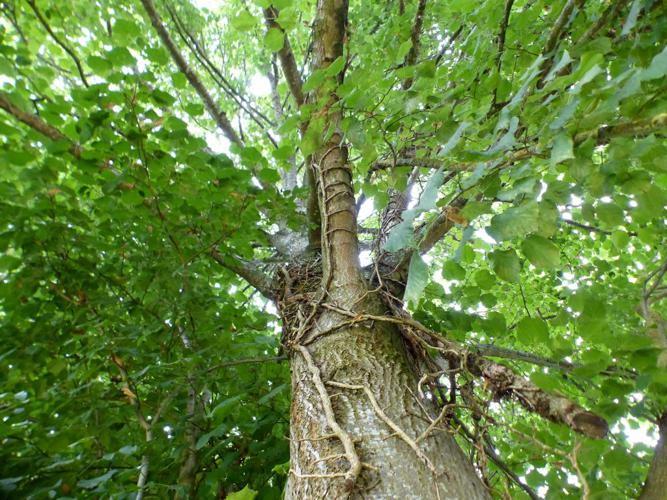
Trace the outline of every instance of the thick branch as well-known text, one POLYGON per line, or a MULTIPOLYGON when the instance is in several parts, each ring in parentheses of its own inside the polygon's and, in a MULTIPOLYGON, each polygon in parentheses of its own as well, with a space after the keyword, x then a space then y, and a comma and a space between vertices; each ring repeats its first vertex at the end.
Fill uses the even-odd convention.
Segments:
POLYGON ((588 411, 569 399, 560 395, 548 393, 540 389, 527 379, 515 373, 509 368, 489 360, 482 358, 469 357, 460 359, 464 367, 473 374, 483 377, 489 389, 497 399, 513 396, 528 410, 536 413, 548 420, 566 425, 578 432, 592 438, 603 438, 608 433, 608 424, 603 418, 588 411))
POLYGON ((349 317, 356 323, 367 321, 382 321, 397 324, 405 335, 409 336, 430 349, 435 348, 454 366, 459 366, 473 375, 484 378, 487 387, 497 399, 515 397, 526 409, 554 422, 564 424, 578 432, 592 438, 602 438, 608 433, 608 424, 603 418, 588 411, 569 399, 560 395, 547 393, 522 376, 515 373, 509 368, 480 356, 472 354, 467 348, 432 331, 413 319, 402 309, 391 307, 396 316, 385 316, 355 313, 326 303, 323 306, 349 317))
MULTIPOLYGON (((278 57, 280 61, 281 67, 289 88, 299 108, 303 104, 305 100, 302 88, 302 83, 301 78, 289 40, 286 34, 284 34, 283 46, 278 52, 278 57)), ((285 32, 276 21, 279 15, 278 10, 273 7, 264 9, 264 14, 268 28, 277 29, 284 33, 285 32)))
POLYGON ((69 151, 75 158, 80 158, 81 153, 81 149, 79 145, 74 143, 61 132, 59 130, 43 121, 39 116, 25 112, 11 102, 5 94, 0 92, 0 107, 21 122, 50 139, 57 142, 64 141, 70 144, 69 151))
POLYGON ((236 274, 245 280, 267 298, 272 299, 274 296, 274 292, 271 286, 271 281, 270 277, 260 270, 256 265, 226 256, 222 256, 217 249, 213 249, 210 254, 212 258, 222 266, 236 274))
POLYGON ((190 67, 167 31, 161 18, 152 0, 141 0, 152 24, 179 69, 186 77, 203 102, 205 107, 220 129, 227 138, 232 142, 240 146, 242 142, 230 122, 225 112, 220 109, 211 96, 195 72, 190 67))

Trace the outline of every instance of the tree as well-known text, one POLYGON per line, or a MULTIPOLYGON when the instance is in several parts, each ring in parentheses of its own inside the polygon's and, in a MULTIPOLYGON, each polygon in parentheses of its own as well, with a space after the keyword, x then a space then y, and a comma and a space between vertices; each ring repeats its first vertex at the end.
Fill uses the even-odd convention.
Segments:
POLYGON ((667 338, 665 333, 667 174, 667 19, 663 1, 457 1, 235 0, 203 8, 203 2, 10 0, 2 2, 0 120, 2 139, 0 270, 2 492, 8 496, 266 498, 598 498, 663 498, 666 478, 667 338))

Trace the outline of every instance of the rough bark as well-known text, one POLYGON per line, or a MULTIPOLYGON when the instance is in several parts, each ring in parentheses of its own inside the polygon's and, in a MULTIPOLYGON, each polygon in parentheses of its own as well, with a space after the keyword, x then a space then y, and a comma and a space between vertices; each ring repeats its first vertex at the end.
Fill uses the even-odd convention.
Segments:
POLYGON ((641 500, 663 500, 667 495, 667 411, 662 416, 658 424, 659 434, 659 438, 651 464, 647 478, 639 498, 641 500))
MULTIPOLYGON (((325 388, 337 423, 352 441, 361 469, 353 484, 349 482, 350 462, 344 448, 327 418, 322 395, 317 386, 307 359, 297 350, 292 351, 291 470, 286 491, 286 499, 325 498, 411 498, 485 499, 490 497, 451 434, 444 429, 427 430, 435 414, 427 412, 428 402, 416 400, 416 381, 400 334, 393 324, 379 323, 342 328, 326 336, 324 332, 331 329, 331 322, 345 323, 341 317, 318 318, 320 337, 307 347, 311 360, 316 366, 321 383, 325 388)), ((381 308, 370 300, 361 309, 381 315, 381 308)))

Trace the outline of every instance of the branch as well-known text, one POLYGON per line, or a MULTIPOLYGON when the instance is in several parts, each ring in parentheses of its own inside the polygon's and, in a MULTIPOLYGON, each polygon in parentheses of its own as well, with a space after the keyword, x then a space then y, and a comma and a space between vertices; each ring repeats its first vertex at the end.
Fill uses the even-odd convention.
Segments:
POLYGON ((163 43, 165 45, 178 68, 186 77, 203 102, 209 114, 226 137, 233 143, 242 146, 242 142, 230 122, 225 112, 220 109, 199 78, 187 63, 167 31, 159 14, 156 9, 152 0, 141 0, 151 22, 163 43))
POLYGON ((651 134, 667 127, 667 112, 658 114, 650 118, 633 121, 624 122, 613 125, 604 125, 592 130, 581 132, 575 135, 573 141, 576 146, 590 139, 594 139, 597 145, 607 144, 612 137, 645 137, 651 134))
POLYGON ((435 66, 437 67, 440 63, 448 49, 450 48, 452 44, 461 34, 463 30, 464 25, 461 25, 449 38, 446 44, 443 45, 435 59, 435 66))
MULTIPOLYGON (((411 31, 411 35, 410 39, 412 44, 404 60, 403 66, 413 66, 416 62, 419 54, 420 44, 420 38, 422 30, 424 14, 426 5, 426 0, 419 0, 413 25, 411 31)), ((409 89, 413 83, 413 78, 409 77, 402 82, 402 88, 405 90, 409 89)))
POLYGON ((467 204, 468 199, 460 197, 445 207, 435 220, 428 226, 419 240, 418 246, 420 253, 426 253, 452 229, 456 224, 460 224, 465 222, 458 212, 467 204))
POLYGON ((658 424, 659 438, 648 473, 647 478, 642 490, 639 500, 659 500, 664 499, 665 492, 667 491, 667 411, 660 418, 658 424))
MULTIPOLYGON (((603 125, 595 129, 575 134, 573 141, 576 146, 590 139, 594 140, 599 145, 607 144, 613 137, 645 137, 655 132, 667 128, 667 113, 660 113, 650 118, 609 125, 603 125)), ((443 209, 439 216, 430 224, 417 229, 417 241, 420 241, 419 248, 421 253, 427 252, 458 223, 463 222, 456 218, 456 212, 467 203, 467 199, 459 196, 453 203, 443 209)), ((538 152, 529 148, 523 148, 513 152, 508 158, 494 168, 499 169, 508 167, 519 161, 535 156, 539 156, 538 152)), ((452 171, 466 171, 472 169, 476 164, 471 162, 453 165, 452 171)), ((594 231, 598 229, 590 226, 586 226, 569 220, 563 219, 566 223, 594 231)), ((402 260, 402 267, 407 266, 412 253, 408 250, 402 260)), ((417 160, 405 159, 406 163, 417 160)))
POLYGON ((397 158, 395 162, 379 161, 372 164, 370 168, 371 172, 390 169, 394 167, 416 167, 437 169, 444 166, 448 170, 458 170, 458 166, 462 167, 463 170, 465 164, 455 165, 446 165, 447 162, 441 159, 435 158, 416 158, 406 157, 404 158, 397 158))
POLYGON ((288 38, 281 26, 276 21, 279 14, 278 10, 271 6, 263 10, 267 26, 270 30, 272 28, 281 31, 284 35, 282 48, 278 52, 278 57, 280 61, 281 67, 289 88, 295 100, 298 108, 306 101, 303 93, 300 73, 296 63, 294 55, 288 38))
POLYGON ((574 220, 562 218, 561 220, 567 224, 575 227, 593 232, 598 232, 602 234, 609 235, 613 233, 607 230, 574 221, 574 220))
POLYGON ((608 431, 608 424, 603 418, 588 411, 569 399, 560 395, 548 393, 539 388, 527 379, 515 373, 509 368, 484 358, 460 358, 464 367, 474 375, 482 376, 496 399, 514 396, 523 407, 530 411, 538 414, 544 418, 553 422, 565 424, 574 430, 591 438, 599 439, 605 437, 608 431))
POLYGON ((563 30, 570 19, 574 7, 583 4, 583 0, 567 0, 567 1, 548 36, 542 54, 547 57, 541 65, 540 74, 537 84, 537 88, 541 88, 544 80, 552 66, 554 61, 554 51, 562 35, 563 30))
POLYGON ((271 279, 255 265, 251 263, 242 261, 238 259, 226 256, 224 258, 215 247, 210 252, 211 257, 222 266, 236 274, 245 280, 254 287, 267 298, 272 299, 275 295, 274 291, 271 286, 271 279))
MULTIPOLYGON (((123 392, 126 396, 133 407, 139 423, 145 433, 145 440, 147 444, 153 440, 152 427, 157 421, 157 416, 150 424, 146 419, 142 409, 137 390, 128 374, 123 360, 114 353, 111 353, 111 361, 117 366, 125 385, 123 392)), ((150 460, 148 454, 142 455, 137 484, 138 491, 136 496, 136 500, 142 500, 148 476, 150 464, 150 460)))
MULTIPOLYGON (((497 43, 496 66, 499 78, 501 73, 502 61, 505 45, 506 33, 508 26, 514 0, 506 0, 503 16, 497 37, 497 43)), ((493 93, 493 97, 491 107, 493 110, 496 106, 498 85, 495 86, 493 93)))
POLYGON ((0 92, 0 107, 15 118, 29 127, 50 139, 56 142, 65 141, 70 144, 69 151, 77 160, 81 155, 81 147, 72 141, 56 128, 43 121, 39 116, 25 112, 11 102, 5 93, 0 92))
POLYGON ((614 0, 602 14, 596 23, 587 30, 580 38, 577 42, 577 45, 582 44, 594 38, 601 29, 607 24, 612 21, 617 17, 621 10, 628 2, 628 0, 614 0))
POLYGON ((259 120, 263 120, 270 126, 276 125, 265 115, 253 106, 251 102, 239 91, 233 87, 231 83, 211 61, 194 36, 192 35, 176 12, 171 6, 167 5, 167 10, 180 37, 197 60, 204 68, 214 81, 228 96, 232 98, 239 107, 262 129, 266 131, 266 125, 259 120))
POLYGON ((219 369, 224 368, 247 364, 253 364, 269 362, 281 362, 287 360, 287 356, 264 357, 248 358, 229 361, 218 364, 211 367, 206 370, 206 373, 210 373, 219 369))
MULTIPOLYGON (((492 446, 485 444, 483 445, 484 451, 500 470, 504 473, 524 491, 525 491, 532 500, 539 500, 540 498, 533 490, 521 480, 517 474, 513 472, 505 462, 501 459, 492 446)), ((470 441, 474 446, 475 439, 474 435, 461 420, 454 416, 453 420, 457 427, 470 441)))
POLYGON ((42 25, 54 41, 57 44, 71 57, 75 64, 83 84, 87 87, 89 86, 84 73, 81 62, 75 52, 55 34, 41 12, 36 5, 34 0, 27 0, 28 4, 31 8, 42 25))
POLYGON ((566 397, 544 391, 522 376, 515 373, 509 368, 470 352, 466 347, 447 339, 411 318, 405 310, 391 307, 396 316, 386 316, 356 313, 326 303, 322 306, 352 318, 355 323, 366 321, 381 321, 399 325, 402 332, 430 349, 436 349, 454 366, 459 366, 473 375, 483 377, 487 387, 497 400, 514 396, 524 408, 539 415, 548 420, 566 425, 578 432, 592 438, 602 438, 608 433, 608 424, 603 418, 588 411, 566 397))
MULTIPOLYGON (((485 357, 495 357, 524 362, 538 366, 542 366, 567 372, 586 366, 583 364, 564 361, 556 361, 537 355, 528 352, 506 348, 490 344, 478 344, 472 348, 478 354, 485 357)), ((637 374, 630 370, 611 365, 600 373, 605 375, 628 378, 636 378, 637 374)))

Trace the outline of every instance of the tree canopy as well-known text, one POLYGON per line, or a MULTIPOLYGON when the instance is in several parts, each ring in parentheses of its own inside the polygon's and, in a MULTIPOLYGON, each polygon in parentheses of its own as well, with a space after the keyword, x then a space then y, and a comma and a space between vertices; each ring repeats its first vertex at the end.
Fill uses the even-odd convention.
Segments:
POLYGON ((415 320, 471 355, 511 368, 521 379, 501 388, 474 381, 464 369, 441 380, 442 389, 458 392, 460 404, 451 417, 451 428, 494 497, 636 498, 646 478, 667 402, 666 274, 667 270, 667 14, 662 0, 350 1, 343 55, 318 68, 313 61, 315 3, 311 0, 231 0, 224 2, 149 0, 9 0, 1 2, 0 46, 0 495, 79 498, 186 495, 179 478, 195 454, 194 489, 200 498, 280 498, 289 471, 290 371, 280 340, 283 323, 274 306, 276 280, 287 261, 307 253, 308 237, 321 229, 310 208, 310 158, 336 132, 347 143, 356 199, 361 265, 371 272, 382 254, 397 256, 392 265, 405 279, 403 300, 415 320), (604 422, 604 430, 548 417, 526 394, 537 389, 575 403, 604 422), (382 219, 402 192, 400 215, 381 240, 382 219), (331 106, 341 113, 334 130, 327 118, 331 106))

